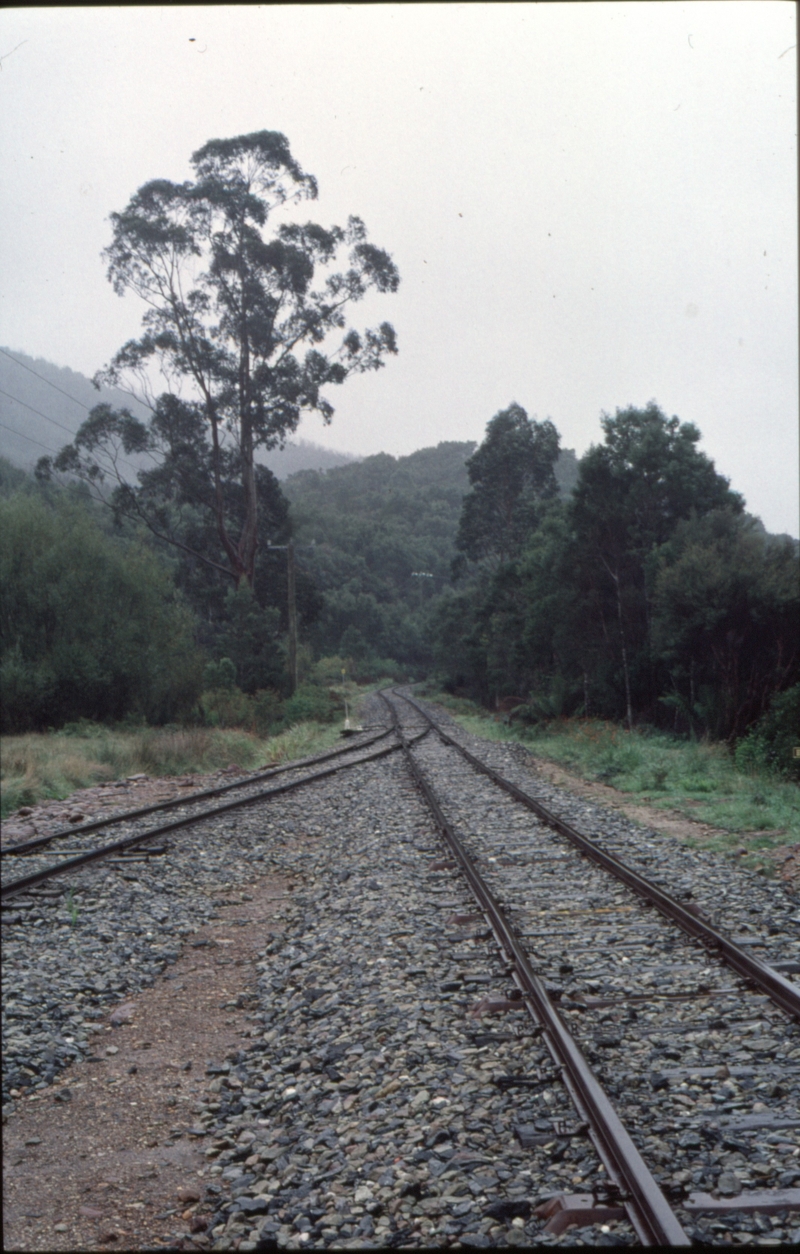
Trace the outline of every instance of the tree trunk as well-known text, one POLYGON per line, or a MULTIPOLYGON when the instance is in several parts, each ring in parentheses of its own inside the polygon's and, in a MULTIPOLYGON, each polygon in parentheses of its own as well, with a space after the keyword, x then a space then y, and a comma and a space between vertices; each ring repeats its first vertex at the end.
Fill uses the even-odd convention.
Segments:
POLYGON ((249 415, 241 417, 241 473, 245 504, 245 516, 238 548, 240 565, 243 573, 249 584, 253 586, 258 539, 257 531, 258 515, 258 506, 255 475, 252 429, 249 415))
POLYGON ((225 520, 221 470, 221 452, 219 443, 218 420, 209 396, 206 400, 206 409, 212 432, 212 462, 215 493, 213 506, 220 540, 231 565, 231 572, 238 586, 242 578, 246 573, 241 564, 238 550, 228 535, 225 520))

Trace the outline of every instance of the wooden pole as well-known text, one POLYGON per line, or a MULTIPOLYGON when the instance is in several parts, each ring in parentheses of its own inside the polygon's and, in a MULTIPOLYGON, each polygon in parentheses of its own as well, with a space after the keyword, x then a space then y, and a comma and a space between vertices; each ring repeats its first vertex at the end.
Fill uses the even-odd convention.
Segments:
POLYGON ((297 660, 297 622, 295 576, 295 561, 293 540, 289 540, 287 547, 288 619, 289 646, 288 663, 291 695, 295 692, 298 683, 297 660))

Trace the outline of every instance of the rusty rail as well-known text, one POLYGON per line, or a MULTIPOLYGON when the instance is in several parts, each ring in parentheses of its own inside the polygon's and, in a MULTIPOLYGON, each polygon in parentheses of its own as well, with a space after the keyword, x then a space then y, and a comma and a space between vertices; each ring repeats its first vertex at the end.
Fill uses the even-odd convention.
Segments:
POLYGON ((44 847, 53 841, 87 833, 143 817, 148 814, 166 810, 223 794, 305 766, 323 762, 342 755, 356 753, 391 734, 393 730, 391 727, 358 744, 343 747, 254 774, 245 779, 190 793, 183 796, 141 807, 101 819, 94 820, 63 829, 0 849, 0 858, 11 855, 20 855, 44 847))
POLYGON ((614 857, 490 767, 486 765, 446 733, 417 702, 401 693, 396 693, 426 719, 444 743, 456 749, 473 767, 530 810, 549 826, 567 839, 584 854, 606 869, 683 930, 715 953, 740 975, 763 991, 785 1012, 800 1019, 800 988, 773 968, 757 959, 713 927, 711 923, 688 909, 652 882, 614 857))
MULTIPOLYGON (((537 976, 499 904, 481 877, 444 814, 434 793, 414 758, 390 702, 381 694, 392 713, 408 766, 434 817, 436 824, 457 860, 500 947, 514 965, 514 978, 523 995, 524 1004, 542 1030, 542 1036, 578 1111, 587 1124, 590 1136, 611 1180, 622 1193, 621 1202, 640 1239, 647 1246, 689 1246, 691 1242, 628 1134, 606 1094, 552 1002, 541 979, 537 976)), ((413 703, 424 717, 429 717, 413 703)))
MULTIPOLYGON (((3 900, 50 879, 111 855, 137 846, 154 838, 250 804, 263 801, 362 764, 377 760, 401 749, 401 744, 396 743, 350 762, 340 763, 296 780, 254 793, 150 829, 146 832, 132 835, 17 879, 3 885, 0 896, 3 900)), ((426 730, 414 739, 421 739, 430 729, 426 730)))

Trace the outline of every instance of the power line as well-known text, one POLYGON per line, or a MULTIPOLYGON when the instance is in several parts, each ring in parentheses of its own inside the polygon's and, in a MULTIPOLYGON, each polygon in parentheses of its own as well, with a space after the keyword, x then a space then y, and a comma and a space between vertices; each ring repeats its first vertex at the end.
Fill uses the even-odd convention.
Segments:
POLYGON ((8 426, 0 421, 0 427, 21 438, 25 439, 50 453, 54 453, 54 450, 48 446, 43 445, 40 441, 34 439, 8 426))
POLYGON ((0 393, 15 402, 27 408, 42 418, 63 430, 73 438, 75 433, 63 424, 42 413, 27 403, 17 398, 0 388, 0 393))
MULTIPOLYGON (((91 413, 91 408, 84 403, 79 401, 51 381, 23 363, 16 358, 5 349, 0 348, 0 353, 38 379, 57 391, 77 405, 91 413)), ((119 390, 125 392, 141 405, 142 403, 135 393, 129 391, 128 389, 120 388, 119 390)), ((152 409, 148 404, 145 408, 152 409)))
MULTIPOLYGON (((70 431, 67 427, 36 409, 25 402, 20 400, 2 389, 0 389, 0 393, 18 404, 23 406, 47 421, 58 427, 74 438, 74 433, 70 431)), ((54 453, 55 451, 35 440, 12 428, 5 426, 5 424, 0 424, 4 426, 6 430, 18 435, 54 453)), ((119 462, 130 469, 137 475, 139 470, 132 464, 128 462, 123 458, 119 458, 119 462)), ((4 351, 0 348, 0 352, 4 351)))
POLYGON ((0 353, 8 358, 23 369, 51 387, 76 404, 88 412, 91 412, 91 408, 70 395, 49 380, 21 362, 5 350, 0 347, 0 353))

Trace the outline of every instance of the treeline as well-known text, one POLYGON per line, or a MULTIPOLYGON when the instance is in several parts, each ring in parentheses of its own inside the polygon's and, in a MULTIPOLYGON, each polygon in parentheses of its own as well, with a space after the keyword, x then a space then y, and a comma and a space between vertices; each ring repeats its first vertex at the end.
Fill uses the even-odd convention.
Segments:
POLYGON ((436 603, 433 636, 436 664, 447 686, 491 704, 503 704, 533 723, 564 715, 597 717, 703 733, 733 742, 768 715, 776 694, 795 693, 781 708, 795 709, 800 665, 800 597, 798 593, 798 544, 792 538, 769 535, 698 447, 700 431, 650 404, 644 409, 630 408, 602 418, 603 440, 581 458, 573 493, 560 500, 553 473, 559 437, 551 423, 537 423, 515 404, 489 422, 486 438, 467 464, 470 481, 456 541, 459 583, 436 603))
MULTIPOLYGON (((748 743, 752 761, 785 769, 800 720, 800 606, 797 541, 768 534, 699 448, 699 431, 651 405, 602 417, 603 440, 578 461, 550 422, 538 422, 514 404, 490 421, 483 444, 445 443, 402 458, 380 455, 323 472, 302 471, 281 485, 265 466, 256 467, 258 554, 252 583, 230 579, 213 512, 192 505, 194 466, 188 458, 179 463, 180 494, 163 468, 139 473, 140 491, 169 524, 169 541, 128 513, 96 503, 87 485, 34 478, 0 460, 1 724, 4 732, 57 727, 75 719, 207 722, 272 731, 302 717, 331 718, 341 704, 334 691, 343 671, 359 680, 437 677, 446 687, 534 724, 565 716, 595 717, 748 743), (294 693, 287 667, 287 541, 296 542, 300 686, 294 693)), ((240 507, 233 476, 222 486, 231 515, 240 507)))
MULTIPOLYGON (((43 483, 0 458, 0 581, 3 591, 0 619, 0 728, 6 733, 55 728, 83 719, 104 722, 189 722, 245 726, 260 732, 276 731, 303 717, 332 718, 342 703, 329 688, 341 675, 335 666, 314 667, 308 655, 304 685, 292 693, 286 665, 287 592, 285 551, 267 552, 252 587, 213 577, 213 568, 193 562, 190 555, 94 502, 84 485, 43 483)), ((263 542, 289 536, 288 505, 270 471, 258 468, 263 542)), ((323 603, 311 580, 301 572, 296 583, 301 630, 306 631, 323 603)), ((182 520, 182 536, 214 553, 219 542, 198 513, 182 520)))
MULTIPOLYGON (((264 466, 257 466, 258 554, 252 585, 225 577, 225 557, 213 514, 191 504, 192 494, 200 495, 193 466, 184 458, 180 498, 162 468, 139 472, 140 491, 159 512, 171 543, 141 521, 95 500, 89 484, 28 475, 0 459, 0 577, 4 590, 0 674, 3 731, 42 729, 82 718, 104 721, 142 719, 154 723, 195 720, 272 730, 297 717, 328 717, 337 704, 330 692, 342 679, 419 678, 430 673, 434 663, 433 624, 441 594, 449 588, 464 495, 470 485, 466 465, 475 443, 444 443, 399 459, 382 454, 323 472, 301 471, 282 486, 264 466), (286 543, 295 538, 300 691, 293 693, 287 667, 288 600, 286 543)), ((555 465, 562 492, 567 494, 578 473, 573 451, 562 450, 555 465)), ((237 510, 237 485, 232 478, 222 486, 229 512, 237 510)))

